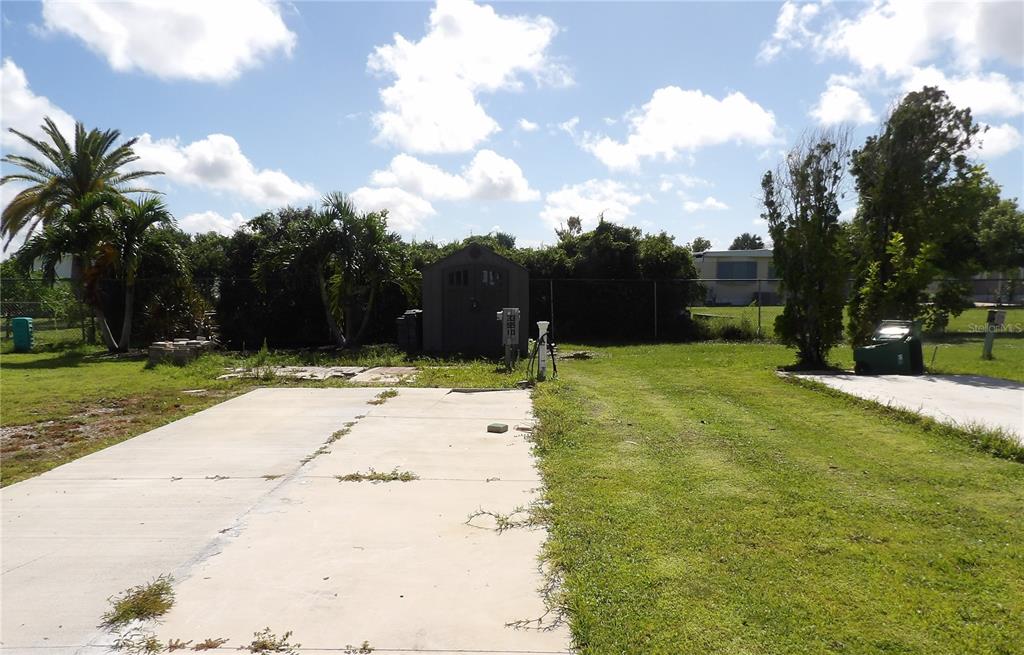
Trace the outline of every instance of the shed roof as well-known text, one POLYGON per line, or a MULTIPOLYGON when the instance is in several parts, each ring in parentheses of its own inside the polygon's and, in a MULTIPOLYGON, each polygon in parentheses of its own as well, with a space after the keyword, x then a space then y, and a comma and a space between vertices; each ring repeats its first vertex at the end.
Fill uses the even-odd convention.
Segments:
POLYGON ((518 263, 498 253, 488 246, 481 243, 470 243, 462 248, 424 267, 423 272, 436 267, 474 248, 477 248, 493 257, 501 260, 510 265, 526 271, 526 268, 518 263))

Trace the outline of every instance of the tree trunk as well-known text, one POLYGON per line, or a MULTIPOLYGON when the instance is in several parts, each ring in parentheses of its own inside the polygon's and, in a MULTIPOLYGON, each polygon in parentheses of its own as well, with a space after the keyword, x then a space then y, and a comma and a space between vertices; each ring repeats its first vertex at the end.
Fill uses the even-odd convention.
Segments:
POLYGON ((345 336, 338 325, 331 309, 327 291, 327 285, 322 270, 318 270, 318 275, 319 289, 328 327, 334 341, 340 347, 345 347, 347 342, 345 336))
POLYGON ((111 352, 117 352, 117 344, 112 334, 102 309, 99 305, 93 307, 94 314, 98 323, 99 323, 101 336, 107 349, 111 352))
POLYGON ((375 302, 376 290, 376 286, 371 287, 371 288, 368 300, 359 329, 354 340, 355 344, 359 344, 361 343, 369 324, 375 302))
POLYGON ((119 351, 124 352, 128 350, 130 346, 130 341, 135 290, 134 285, 134 280, 128 280, 125 285, 125 293, 124 314, 120 340, 117 346, 119 351))

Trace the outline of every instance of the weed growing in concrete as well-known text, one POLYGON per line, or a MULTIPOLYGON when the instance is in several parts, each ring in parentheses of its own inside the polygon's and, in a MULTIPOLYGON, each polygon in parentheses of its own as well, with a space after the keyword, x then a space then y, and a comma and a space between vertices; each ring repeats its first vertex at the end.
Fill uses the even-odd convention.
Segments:
POLYGON ((368 404, 375 405, 380 405, 384 403, 389 399, 394 397, 398 395, 398 391, 392 388, 381 392, 376 396, 374 400, 368 401, 368 404))
POLYGON ((229 476, 225 476, 221 475, 217 474, 219 475, 208 476, 207 475, 205 479, 209 480, 218 481, 222 480, 229 479, 229 476))
POLYGON ((186 649, 192 644, 192 640, 186 641, 184 642, 179 639, 170 639, 167 644, 166 650, 169 652, 186 649))
POLYGON ((160 652, 164 649, 162 643, 151 633, 136 629, 115 637, 111 646, 112 650, 125 652, 134 655, 147 655, 160 652))
POLYGON ((311 461, 315 458, 321 455, 328 454, 332 451, 325 445, 323 445, 314 452, 312 454, 308 455, 301 460, 301 464, 305 464, 311 461))
POLYGON ((191 649, 194 651, 202 651, 211 650, 219 648, 230 640, 226 638, 208 638, 198 643, 191 649))
POLYGON ((338 481, 345 482, 359 482, 368 481, 372 483, 397 481, 406 482, 417 480, 419 476, 409 471, 401 471, 400 473, 396 467, 389 472, 378 472, 371 467, 367 473, 358 472, 349 474, 342 476, 335 476, 338 481))
POLYGON ((481 508, 469 514, 465 524, 484 529, 492 529, 472 524, 475 519, 484 516, 491 517, 495 523, 494 530, 500 534, 505 531, 516 528, 533 527, 538 524, 537 519, 529 508, 519 506, 507 514, 492 511, 481 508))
POLYGON ((344 653, 348 655, 366 655, 373 652, 374 649, 370 646, 369 642, 364 640, 364 641, 360 646, 356 647, 349 644, 345 648, 344 653))
POLYGON ((174 594, 172 586, 173 579, 169 576, 163 574, 147 584, 129 588, 118 596, 109 598, 112 608, 102 616, 101 626, 110 629, 117 628, 135 620, 147 620, 159 617, 164 614, 172 607, 174 600, 174 594))
POLYGON ((281 474, 266 474, 261 476, 264 479, 270 481, 278 479, 284 476, 281 474))
POLYGON ((545 610, 542 615, 534 619, 524 619, 508 622, 504 626, 518 630, 534 630, 542 632, 551 631, 566 623, 568 619, 568 611, 564 588, 564 571, 551 560, 548 550, 550 541, 546 541, 543 552, 538 564, 538 571, 543 581, 538 591, 542 599, 545 610))
POLYGON ((351 430, 351 427, 355 424, 352 422, 347 422, 342 429, 338 430, 331 435, 328 439, 326 443, 329 444, 334 443, 342 437, 348 434, 351 430))
POLYGON ((268 627, 263 630, 255 633, 252 642, 246 646, 240 648, 239 650, 247 650, 252 653, 260 655, 265 655, 269 653, 288 653, 294 655, 298 653, 297 649, 301 648, 301 644, 288 642, 293 633, 289 630, 279 637, 268 627))

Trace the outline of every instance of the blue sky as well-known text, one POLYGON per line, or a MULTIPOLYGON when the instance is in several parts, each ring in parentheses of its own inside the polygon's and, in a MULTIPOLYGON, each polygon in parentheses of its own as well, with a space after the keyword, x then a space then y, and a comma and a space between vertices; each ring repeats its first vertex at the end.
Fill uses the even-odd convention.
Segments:
MULTIPOLYGON (((139 136, 144 165, 167 171, 157 183, 183 229, 229 231, 241 221, 280 204, 314 204, 325 191, 343 190, 365 209, 390 209, 393 227, 408 237, 450 240, 499 229, 513 233, 524 246, 553 241, 553 227, 575 213, 592 225, 601 211, 611 220, 674 234, 681 243, 701 234, 722 248, 744 230, 767 235, 758 219, 759 178, 806 129, 839 124, 852 126, 855 145, 876 130, 890 103, 924 83, 938 84, 991 128, 978 154, 1009 197, 1021 196, 1024 93, 1021 2, 1000 4, 692 2, 632 3, 501 3, 486 5, 460 0, 431 3, 184 2, 171 3, 5 2, 2 6, 2 126, 35 132, 43 114, 139 136)), ((21 147, 5 133, 4 152, 21 147)))

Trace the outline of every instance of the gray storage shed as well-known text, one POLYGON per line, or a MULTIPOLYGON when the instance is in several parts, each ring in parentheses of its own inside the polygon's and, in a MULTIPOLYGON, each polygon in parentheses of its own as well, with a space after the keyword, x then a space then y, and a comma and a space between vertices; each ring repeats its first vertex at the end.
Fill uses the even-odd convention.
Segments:
POLYGON ((459 353, 473 355, 501 355, 503 351, 500 323, 496 318, 496 313, 506 307, 518 307, 520 311, 520 350, 525 356, 529 337, 529 274, 525 268, 480 244, 472 244, 424 268, 422 275, 423 327, 423 347, 426 352, 450 354, 459 353))

